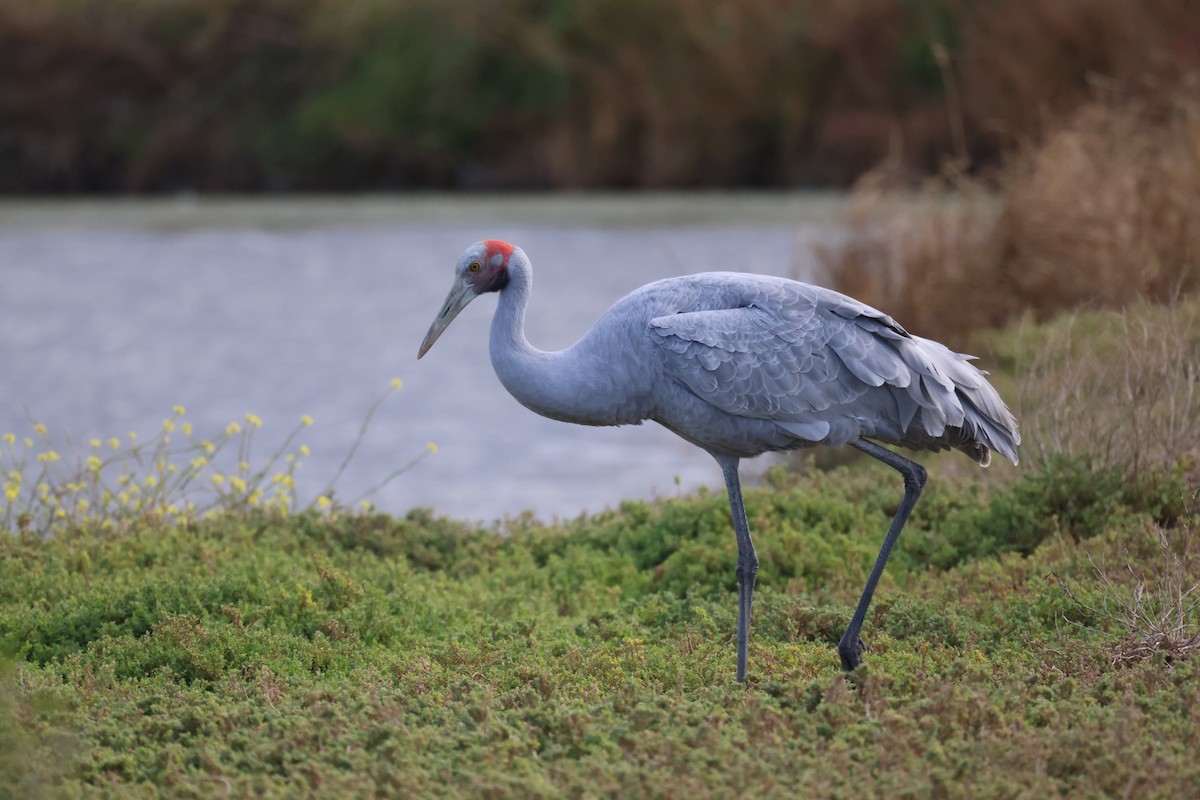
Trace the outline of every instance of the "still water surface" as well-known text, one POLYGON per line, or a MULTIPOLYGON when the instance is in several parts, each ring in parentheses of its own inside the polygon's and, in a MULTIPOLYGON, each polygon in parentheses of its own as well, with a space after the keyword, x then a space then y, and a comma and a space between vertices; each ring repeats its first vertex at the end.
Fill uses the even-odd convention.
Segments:
POLYGON ((250 411, 266 421, 255 447, 261 461, 304 414, 317 420, 300 438, 312 451, 298 474, 299 494, 310 499, 336 471, 370 406, 397 376, 405 385, 383 405, 338 487, 339 497, 350 501, 435 441, 439 450, 371 499, 383 510, 399 513, 418 505, 460 518, 487 521, 529 509, 545 518, 602 510, 618 502, 722 485, 719 471, 707 455, 653 424, 622 428, 587 428, 541 419, 509 397, 493 374, 486 349, 493 299, 474 302, 418 364, 416 349, 449 287, 453 264, 466 245, 483 238, 504 238, 523 247, 535 265, 535 284, 526 326, 531 343, 546 350, 568 346, 619 297, 650 280, 697 271, 733 270, 814 278, 817 267, 813 246, 830 240, 841 198, 801 195, 707 195, 686 196, 459 199, 441 197, 278 200, 33 203, 9 201, 0 204, 0 432, 28 432, 31 416, 49 427, 57 440, 153 434, 176 403, 184 405, 199 435, 212 434, 250 411))

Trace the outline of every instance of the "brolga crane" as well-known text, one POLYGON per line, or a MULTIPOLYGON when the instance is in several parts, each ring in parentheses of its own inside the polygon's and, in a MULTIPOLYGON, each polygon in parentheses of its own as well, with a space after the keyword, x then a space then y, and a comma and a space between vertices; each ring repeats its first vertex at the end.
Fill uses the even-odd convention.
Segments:
POLYGON ((533 348, 524 335, 524 317, 532 286, 532 263, 521 249, 500 240, 486 240, 470 246, 458 260, 451 289, 418 351, 421 358, 451 322, 475 297, 495 291, 499 297, 490 332, 490 360, 503 386, 522 404, 545 417, 578 424, 608 426, 655 421, 712 455, 721 468, 727 488, 738 550, 737 681, 745 681, 751 608, 758 563, 745 512, 738 473, 740 460, 769 452, 847 443, 902 473, 905 491, 848 627, 838 645, 842 668, 850 672, 860 663, 864 647, 859 635, 870 601, 894 545, 924 485, 927 471, 877 442, 918 450, 957 449, 987 467, 995 450, 1016 463, 1020 439, 1015 418, 979 369, 940 343, 909 334, 888 315, 835 291, 783 278, 730 272, 703 273, 655 281, 620 299, 575 345, 553 353, 533 348))

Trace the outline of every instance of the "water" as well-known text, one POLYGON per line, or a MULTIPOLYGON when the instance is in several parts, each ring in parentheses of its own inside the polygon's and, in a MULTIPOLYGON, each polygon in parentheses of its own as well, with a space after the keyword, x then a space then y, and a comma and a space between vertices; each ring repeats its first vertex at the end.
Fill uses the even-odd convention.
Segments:
POLYGON ((573 426, 539 418, 509 398, 492 372, 487 353, 487 328, 495 301, 486 297, 467 308, 419 364, 415 351, 450 285, 452 266, 465 245, 486 237, 520 243, 534 262, 536 277, 527 323, 529 339, 544 350, 568 346, 621 295, 656 278, 718 268, 811 278, 817 266, 811 247, 827 238, 839 198, 800 195, 688 196, 461 199, 448 198, 26 203, 7 201, 0 208, 0 432, 28 433, 34 417, 58 439, 85 443, 91 438, 155 433, 176 403, 185 406, 198 434, 213 434, 249 411, 265 420, 254 451, 263 459, 304 414, 317 421, 297 439, 312 448, 297 478, 301 497, 312 497, 336 471, 370 407, 396 376, 405 386, 382 406, 337 488, 340 499, 352 500, 434 441, 440 449, 372 498, 379 508, 398 513, 419 505, 459 518, 486 521, 530 509, 545 519, 601 510, 625 500, 721 486, 720 472, 708 456, 653 424, 616 429, 573 426))

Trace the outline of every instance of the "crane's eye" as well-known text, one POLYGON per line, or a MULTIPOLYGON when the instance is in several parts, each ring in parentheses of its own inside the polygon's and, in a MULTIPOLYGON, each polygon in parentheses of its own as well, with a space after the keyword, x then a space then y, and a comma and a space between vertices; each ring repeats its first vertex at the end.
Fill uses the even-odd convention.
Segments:
POLYGON ((478 272, 481 268, 481 264, 477 261, 472 261, 469 266, 469 271, 474 272, 478 272))

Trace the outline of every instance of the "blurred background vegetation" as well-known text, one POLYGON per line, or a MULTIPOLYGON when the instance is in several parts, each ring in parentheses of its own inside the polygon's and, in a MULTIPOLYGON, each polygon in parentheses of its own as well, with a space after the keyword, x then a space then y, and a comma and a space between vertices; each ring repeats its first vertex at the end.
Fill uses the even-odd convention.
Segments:
POLYGON ((1182 0, 590 0, 0 0, 0 191, 7 193, 585 188, 809 187, 849 185, 867 172, 901 184, 946 170, 986 176, 1015 151, 1046 138, 1064 120, 1099 98, 1133 102, 1160 119, 1182 91, 1197 94, 1190 76, 1200 65, 1200 5, 1182 0))

